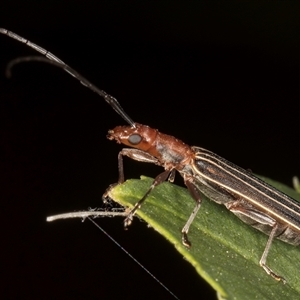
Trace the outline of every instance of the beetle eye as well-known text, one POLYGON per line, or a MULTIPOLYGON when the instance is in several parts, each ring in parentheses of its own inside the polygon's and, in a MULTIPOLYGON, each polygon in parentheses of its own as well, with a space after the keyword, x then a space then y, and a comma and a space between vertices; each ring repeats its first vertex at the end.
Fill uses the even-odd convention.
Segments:
POLYGON ((140 143, 142 139, 142 137, 138 134, 132 134, 128 139, 128 140, 131 144, 136 145, 140 143))

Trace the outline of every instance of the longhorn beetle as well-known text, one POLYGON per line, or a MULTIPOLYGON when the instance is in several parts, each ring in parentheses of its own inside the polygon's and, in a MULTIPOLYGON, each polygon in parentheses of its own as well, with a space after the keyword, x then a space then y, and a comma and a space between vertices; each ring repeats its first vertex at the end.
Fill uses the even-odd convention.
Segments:
POLYGON ((130 225, 136 212, 154 188, 166 180, 173 182, 176 170, 182 176, 185 184, 196 203, 195 207, 182 229, 182 243, 188 248, 192 246, 188 238, 188 231, 201 206, 202 194, 219 204, 222 204, 244 222, 261 231, 269 236, 266 246, 259 262, 265 271, 276 280, 285 282, 284 278, 273 271, 266 263, 267 256, 274 238, 277 238, 285 242, 296 246, 300 244, 300 203, 269 185, 252 174, 210 151, 196 146, 189 146, 172 136, 161 133, 157 130, 135 122, 128 116, 116 99, 104 91, 97 88, 82 76, 50 52, 8 30, 0 28, 0 32, 27 45, 42 54, 44 57, 32 57, 19 58, 12 61, 10 67, 19 62, 36 60, 49 62, 61 68, 73 76, 90 89, 102 97, 130 126, 118 126, 108 132, 108 139, 121 143, 132 148, 125 148, 120 151, 118 156, 119 172, 119 178, 117 183, 110 186, 103 196, 104 200, 112 187, 124 182, 123 161, 123 155, 141 162, 153 163, 166 169, 155 178, 151 186, 143 197, 137 202, 124 220, 125 228, 130 225))

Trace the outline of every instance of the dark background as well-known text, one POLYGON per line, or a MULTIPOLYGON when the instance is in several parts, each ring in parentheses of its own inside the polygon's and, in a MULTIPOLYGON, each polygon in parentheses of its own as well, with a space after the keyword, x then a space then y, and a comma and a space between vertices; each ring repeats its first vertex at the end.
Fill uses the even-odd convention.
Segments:
MULTIPOLYGON (((290 185, 292 176, 300 174, 299 151, 299 106, 300 34, 299 3, 217 3, 162 1, 158 3, 126 1, 11 1, 1 4, 0 26, 12 30, 51 51, 98 86, 117 98, 126 111, 135 121, 146 124, 177 137, 189 144, 207 148, 243 167, 290 185)), ((88 221, 70 220, 45 223, 48 215, 102 206, 101 197, 107 186, 117 180, 117 153, 122 148, 106 139, 107 130, 125 123, 103 100, 60 70, 45 64, 32 63, 15 66, 12 80, 7 80, 4 75, 5 65, 15 57, 36 54, 33 50, 5 36, 0 35, 0 129, 1 243, 2 299, 173 299, 158 284, 88 221)), ((192 267, 164 240, 144 223, 135 221, 128 232, 123 230, 122 219, 98 219, 101 226, 181 299, 215 299, 214 292, 201 281, 192 267)), ((126 160, 125 178, 138 178, 141 174, 156 176, 161 170, 156 167, 126 160)))

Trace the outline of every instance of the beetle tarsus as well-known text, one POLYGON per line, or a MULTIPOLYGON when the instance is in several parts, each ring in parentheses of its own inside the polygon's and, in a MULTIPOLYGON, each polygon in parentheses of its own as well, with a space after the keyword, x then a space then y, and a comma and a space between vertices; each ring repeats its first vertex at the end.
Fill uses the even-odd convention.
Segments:
POLYGON ((286 282, 285 278, 279 275, 278 275, 271 269, 266 265, 264 264, 262 265, 261 263, 261 265, 268 275, 269 275, 273 278, 278 281, 282 281, 283 284, 286 284, 286 282))
POLYGON ((182 232, 182 244, 189 249, 191 248, 191 243, 188 239, 187 234, 186 232, 182 232))
POLYGON ((109 186, 106 190, 102 196, 102 199, 103 203, 107 203, 110 198, 109 194, 112 189, 119 184, 117 183, 116 183, 109 185, 109 186))
POLYGON ((125 218, 124 222, 124 226, 126 230, 128 226, 130 226, 133 220, 133 215, 131 213, 125 218))

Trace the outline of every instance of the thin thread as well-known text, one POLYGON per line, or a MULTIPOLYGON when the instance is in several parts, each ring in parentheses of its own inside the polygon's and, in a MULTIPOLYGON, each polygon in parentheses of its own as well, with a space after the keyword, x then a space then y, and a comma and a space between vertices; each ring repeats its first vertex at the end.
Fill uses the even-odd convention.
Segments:
POLYGON ((88 219, 99 229, 114 243, 119 247, 136 263, 147 273, 159 284, 176 299, 179 300, 181 300, 170 290, 160 281, 147 269, 135 258, 124 248, 111 236, 101 227, 93 220, 92 219, 88 217, 87 219, 88 219))

